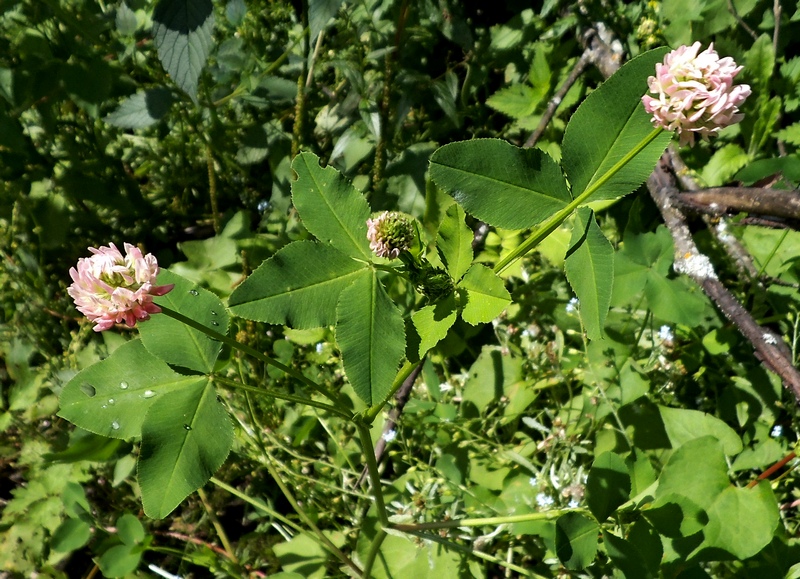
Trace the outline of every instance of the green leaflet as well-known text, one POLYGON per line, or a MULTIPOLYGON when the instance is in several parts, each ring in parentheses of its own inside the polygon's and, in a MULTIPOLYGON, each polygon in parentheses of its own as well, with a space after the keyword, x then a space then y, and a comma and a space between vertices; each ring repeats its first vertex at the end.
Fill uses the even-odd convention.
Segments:
POLYGON ((512 300, 502 280, 490 269, 480 264, 475 264, 467 272, 457 287, 466 293, 466 302, 461 313, 463 320, 472 325, 489 322, 499 315, 512 300))
MULTIPOLYGON (((166 315, 154 315, 145 323, 139 324, 140 334, 144 345, 150 353, 171 364, 205 373, 211 372, 221 349, 221 343, 211 339, 207 335, 184 324, 166 315)), ((155 303, 165 306, 199 322, 218 333, 226 334, 230 323, 228 312, 217 296, 186 279, 167 270, 161 270, 158 277, 158 284, 175 284, 173 290, 165 295, 154 299, 155 303)))
POLYGON ((468 141, 452 143, 437 149, 431 157, 430 166, 431 177, 438 186, 448 192, 470 214, 494 226, 510 229, 521 229, 533 226, 567 205, 572 199, 559 166, 545 153, 537 149, 521 149, 497 139, 477 139, 468 141))
POLYGON ((336 306, 340 292, 364 272, 365 266, 330 246, 309 241, 299 241, 287 245, 259 266, 230 296, 229 307, 234 314, 247 319, 275 324, 285 324, 296 329, 305 329, 333 325, 335 321, 336 306))
POLYGON ((598 227, 591 210, 584 208, 577 211, 572 238, 566 259, 565 266, 567 277, 580 302, 580 313, 589 339, 598 339, 603 337, 603 328, 610 303, 614 278, 614 249, 598 227))
POLYGON ((176 373, 160 359, 154 356, 145 349, 142 340, 131 340, 118 348, 107 358, 83 370, 70 380, 61 392, 59 416, 88 431, 108 437, 124 439, 140 437, 144 417, 150 407, 169 392, 195 387, 206 382, 206 376, 183 376, 176 373))
POLYGON ((412 322, 419 337, 418 356, 421 358, 429 350, 441 341, 455 322, 457 315, 456 303, 451 295, 430 305, 423 307, 412 315, 412 322))
MULTIPOLYGON (((647 78, 655 74, 655 66, 669 49, 662 47, 644 53, 628 62, 596 90, 590 94, 572 116, 566 130, 562 144, 562 166, 572 188, 573 197, 577 197, 592 185, 653 131, 650 116, 644 109, 641 98, 647 90, 647 78)), ((671 133, 665 131, 633 158, 591 196, 589 201, 615 198, 628 194, 645 181, 671 139, 671 133)))
POLYGON ((342 354, 343 367, 348 378, 358 396, 370 406, 384 399, 390 389, 405 351, 404 323, 401 315, 372 270, 362 270, 350 286, 342 291, 337 308, 336 339, 342 354))
POLYGON ((192 492, 204 485, 225 460, 233 444, 233 427, 230 419, 221 403, 217 400, 216 391, 210 382, 205 377, 202 381, 160 397, 147 413, 142 426, 142 445, 138 465, 138 477, 145 514, 153 518, 164 518, 192 492))
POLYGON ((358 190, 333 167, 320 168, 319 158, 311 153, 301 153, 293 160, 292 167, 298 177, 292 184, 292 200, 305 226, 315 237, 323 242, 331 245, 348 256, 368 261, 373 257, 367 237, 367 220, 370 216, 370 210, 365 198, 358 190))
POLYGON ((445 265, 450 276, 456 281, 460 280, 472 264, 473 256, 472 244, 473 234, 465 222, 465 213, 459 204, 453 204, 447 210, 439 228, 437 243, 437 248, 442 260, 445 265))
POLYGON ((555 544, 557 557, 568 569, 581 569, 589 565, 597 554, 599 525, 579 513, 571 512, 563 515, 556 521, 555 544))
POLYGON ((212 32, 214 21, 212 0, 160 0, 153 13, 153 37, 160 61, 175 83, 197 104, 198 79, 213 45, 212 32))

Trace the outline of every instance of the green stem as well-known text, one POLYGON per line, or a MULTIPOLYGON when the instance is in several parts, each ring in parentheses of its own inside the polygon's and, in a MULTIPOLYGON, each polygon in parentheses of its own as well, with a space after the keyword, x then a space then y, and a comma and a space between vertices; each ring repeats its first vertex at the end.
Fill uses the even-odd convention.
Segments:
POLYGON ((410 531, 418 531, 464 527, 489 526, 539 520, 553 520, 569 512, 581 511, 584 509, 560 509, 544 512, 529 513, 521 515, 512 515, 504 516, 443 521, 426 523, 408 524, 390 524, 391 528, 405 532, 410 531))
POLYGON ((249 386, 224 377, 214 375, 214 381, 229 387, 241 390, 301 404, 325 410, 337 415, 347 420, 352 420, 352 414, 329 404, 304 397, 281 393, 273 390, 266 389, 249 386))
POLYGON ((202 487, 201 487, 196 490, 206 511, 206 512, 215 529, 218 536, 223 545, 224 549, 228 556, 234 564, 239 565, 239 561, 224 529, 207 497, 202 487))
MULTIPOLYGON (((307 26, 301 33, 299 37, 293 41, 285 51, 265 70, 257 76, 257 81, 260 81, 274 72, 286 60, 297 45, 303 40, 309 29, 307 26)), ((243 84, 239 84, 232 92, 211 104, 215 107, 222 105, 246 92, 248 88, 243 84)))
POLYGON ((269 473, 277 484, 287 500, 305 525, 313 531, 326 548, 330 551, 345 564, 353 570, 358 576, 362 576, 362 572, 357 565, 338 548, 330 540, 311 519, 300 506, 297 502, 289 488, 285 485, 279 474, 267 459, 264 463, 269 473))
POLYGON ((355 423, 358 430, 363 453, 367 464, 368 473, 371 481, 372 493, 375 500, 379 521, 382 527, 387 527, 390 525, 381 486, 381 482, 377 462, 375 456, 375 452, 370 433, 369 428, 366 424, 356 421, 355 423))
POLYGON ((367 578, 371 577, 372 569, 383 542, 387 535, 387 532, 383 529, 379 529, 370 546, 370 548, 364 567, 364 577, 367 578))
POLYGON ((493 563, 499 566, 518 572, 522 576, 532 577, 535 579, 547 579, 546 577, 490 554, 449 541, 437 535, 413 531, 407 531, 407 533, 418 537, 427 541, 435 542, 442 545, 446 548, 461 552, 493 563))
POLYGON ((764 261, 763 264, 759 270, 757 276, 759 278, 763 276, 765 272, 767 267, 776 254, 783 242, 786 238, 788 234, 789 229, 784 229, 783 234, 777 242, 772 249, 770 253, 764 261))
POLYGON ((274 510, 264 503, 251 497, 226 483, 214 477, 210 477, 210 482, 244 501, 259 510, 263 512, 298 532, 306 534, 313 537, 313 535, 305 529, 281 514, 274 510))
POLYGON ((364 421, 368 424, 372 423, 383 408, 394 395, 414 369, 421 362, 413 363, 406 361, 405 363, 398 373, 386 397, 380 402, 375 404, 366 411, 363 415, 364 421))
POLYGON ((590 197, 614 176, 629 162, 660 135, 663 129, 657 127, 635 147, 616 163, 602 176, 571 202, 563 209, 557 212, 541 224, 536 227, 529 238, 504 258, 498 262, 494 268, 494 273, 500 273, 513 262, 525 255, 562 224, 573 212, 577 208, 587 202, 590 197))
POLYGON ((311 380, 301 373, 260 352, 251 347, 225 335, 219 333, 196 321, 170 308, 159 304, 163 313, 176 320, 203 333, 214 340, 218 341, 227 345, 234 349, 242 352, 264 363, 272 366, 282 371, 305 384, 326 397, 336 404, 339 403, 338 397, 333 393, 324 387, 311 380))

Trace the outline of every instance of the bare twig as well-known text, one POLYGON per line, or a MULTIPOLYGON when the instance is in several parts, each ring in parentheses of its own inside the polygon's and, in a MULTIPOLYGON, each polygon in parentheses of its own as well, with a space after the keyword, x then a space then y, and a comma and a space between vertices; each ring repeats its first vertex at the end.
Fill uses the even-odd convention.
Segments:
POLYGON ((777 55, 778 48, 780 29, 780 24, 782 13, 782 7, 779 0, 774 0, 773 7, 774 20, 773 41, 773 50, 777 55))
POLYGON ((742 28, 755 40, 759 39, 758 38, 758 34, 751 28, 747 25, 739 15, 732 0, 727 0, 728 9, 729 11, 737 21, 742 28))
POLYGON ((660 210, 667 226, 672 234, 676 253, 679 257, 674 266, 688 275, 698 284, 717 306, 737 327, 744 337, 750 341, 756 352, 757 357, 771 370, 781 378, 785 386, 791 390, 797 400, 800 401, 800 372, 793 366, 789 349, 780 338, 771 331, 759 325, 752 316, 737 300, 729 290, 719 281, 707 257, 699 252, 695 244, 683 213, 672 201, 673 197, 679 194, 671 169, 670 154, 666 152, 647 182, 650 193, 660 210))
POLYGON ((581 56, 564 82, 550 100, 538 126, 525 142, 524 147, 529 148, 534 146, 541 136, 567 93, 594 58, 590 49, 586 49, 581 56))
POLYGON ((681 201, 699 208, 706 208, 715 213, 741 212, 787 219, 800 219, 800 192, 795 191, 748 187, 717 187, 681 194, 681 201))

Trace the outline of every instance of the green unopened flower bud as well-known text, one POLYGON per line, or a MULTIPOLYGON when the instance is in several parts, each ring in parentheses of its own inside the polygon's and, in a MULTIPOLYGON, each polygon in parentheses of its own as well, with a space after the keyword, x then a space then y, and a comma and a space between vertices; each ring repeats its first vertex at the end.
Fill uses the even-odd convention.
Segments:
POLYGON ((385 211, 376 218, 367 220, 368 230, 367 236, 370 242, 370 248, 377 256, 392 259, 396 259, 401 252, 409 250, 414 239, 414 227, 408 218, 401 213, 385 211))
POLYGON ((454 285, 452 279, 445 271, 438 268, 430 268, 426 275, 420 281, 420 291, 431 303, 450 294, 454 291, 454 285))

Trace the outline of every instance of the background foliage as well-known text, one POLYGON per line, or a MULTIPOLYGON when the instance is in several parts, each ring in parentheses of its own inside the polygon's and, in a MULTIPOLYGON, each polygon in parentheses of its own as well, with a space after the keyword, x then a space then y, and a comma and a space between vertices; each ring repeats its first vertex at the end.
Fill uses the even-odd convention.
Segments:
MULTIPOLYGON (((800 105, 797 6, 752 0, 685 2, 506 2, 485 10, 447 0, 200 2, 91 2, 0 2, 0 201, 2 397, 0 401, 0 569, 23 576, 86 577, 96 564, 105 576, 146 575, 149 564, 186 576, 337 576, 341 564, 305 533, 269 469, 277 472, 334 545, 363 559, 375 530, 359 480, 362 464, 355 433, 338 417, 310 408, 221 389, 217 400, 201 378, 170 403, 231 414, 234 428, 222 434, 233 450, 214 481, 163 519, 144 518, 134 471, 136 461, 161 434, 137 424, 109 421, 106 430, 73 428, 56 414, 63 388, 77 373, 111 354, 139 347, 128 331, 93 334, 66 297, 69 267, 92 246, 129 241, 140 245, 214 304, 248 288, 240 282, 268 257, 310 245, 314 218, 292 199, 292 182, 338 171, 366 196, 371 210, 399 209, 416 217, 430 247, 440 235, 450 244, 443 261, 468 284, 467 266, 463 211, 425 179, 430 157, 440 145, 476 138, 500 138, 520 147, 536 128, 549 101, 580 58, 582 32, 599 22, 628 57, 653 47, 701 41, 747 65, 742 75, 753 88, 743 123, 684 155, 695 178, 708 187, 739 180, 749 185, 780 171, 778 187, 793 189, 800 178, 800 105), (130 441, 140 428, 143 445, 130 441)), ((488 325, 465 310, 427 360, 396 430, 384 436, 388 450, 382 470, 391 511, 414 522, 519 514, 576 506, 591 512, 497 528, 460 529, 455 541, 483 557, 390 535, 375 576, 500 576, 506 559, 534 576, 796 577, 799 563, 794 470, 748 493, 746 484, 793 449, 796 439, 795 401, 752 355, 752 349, 691 282, 673 273, 673 243, 648 195, 640 193, 596 209, 601 230, 613 243, 615 281, 604 326, 585 320, 563 270, 571 233, 564 228, 503 274, 514 303, 488 325), (626 506, 658 479, 659 486, 645 515, 626 506), (584 339, 589 324, 606 335, 601 341, 584 339)), ((761 322, 783 336, 797 361, 799 235, 730 221, 727 227, 754 256, 757 268, 771 278, 765 290, 737 274, 707 232, 697 235, 722 277, 761 322)), ((342 393, 355 410, 364 404, 343 376, 341 355, 329 320, 236 320, 229 322, 236 338, 342 393)), ((299 393, 304 389, 279 370, 209 345, 172 363, 299 393)), ((603 78, 590 66, 566 94, 531 155, 575 156, 564 133, 568 118, 603 78)), ((496 229, 481 235, 474 257, 490 266, 523 240, 517 230, 496 229)), ((387 292, 407 318, 416 298, 399 282, 387 292)), ((142 342, 159 339, 155 319, 142 327, 142 342)), ((174 504, 143 507, 166 516, 174 504)), ((118 388, 117 368, 107 376, 107 387, 118 388)), ((383 436, 379 419, 372 438, 383 436)))

